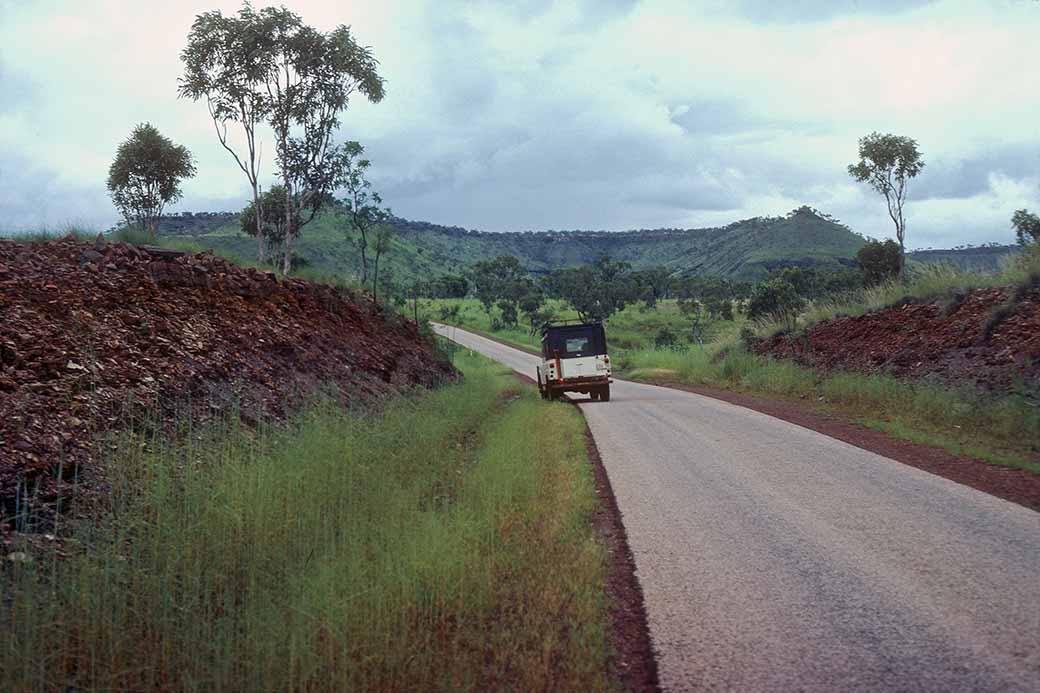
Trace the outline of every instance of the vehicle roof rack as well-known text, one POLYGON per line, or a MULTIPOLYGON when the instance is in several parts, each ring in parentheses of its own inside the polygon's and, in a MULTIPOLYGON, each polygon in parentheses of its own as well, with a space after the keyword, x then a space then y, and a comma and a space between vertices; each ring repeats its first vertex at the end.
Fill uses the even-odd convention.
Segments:
POLYGON ((576 326, 583 325, 597 325, 602 324, 601 320, 594 319, 584 320, 576 318, 571 319, 564 319, 547 321, 542 324, 540 330, 543 335, 552 327, 576 326))

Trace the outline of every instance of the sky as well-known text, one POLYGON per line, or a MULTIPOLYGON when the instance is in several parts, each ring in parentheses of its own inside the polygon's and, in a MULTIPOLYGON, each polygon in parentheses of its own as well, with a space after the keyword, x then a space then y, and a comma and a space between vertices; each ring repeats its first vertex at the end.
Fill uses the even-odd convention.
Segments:
MULTIPOLYGON (((397 216, 491 231, 719 226, 748 217, 779 215, 806 204, 832 215, 867 237, 888 238, 894 233, 881 197, 847 175, 861 136, 876 130, 915 138, 927 166, 910 184, 907 240, 911 249, 1014 241, 1009 219, 1018 208, 1040 209, 1040 71, 1035 49, 1040 30, 1040 3, 1035 0, 578 0, 456 1, 451 0, 301 1, 283 3, 321 31, 345 24, 378 58, 388 94, 378 105, 354 98, 337 137, 361 141, 372 164, 370 180, 397 216)), ((104 229, 119 217, 105 191, 106 172, 118 145, 138 122, 148 122, 193 152, 199 169, 172 210, 240 210, 250 197, 247 181, 217 141, 205 104, 176 98, 182 51, 194 15, 213 9, 234 13, 241 3, 224 1, 0 0, 0 229, 59 229, 70 223, 104 229)), ((274 178, 269 134, 264 143, 266 183, 274 178)))

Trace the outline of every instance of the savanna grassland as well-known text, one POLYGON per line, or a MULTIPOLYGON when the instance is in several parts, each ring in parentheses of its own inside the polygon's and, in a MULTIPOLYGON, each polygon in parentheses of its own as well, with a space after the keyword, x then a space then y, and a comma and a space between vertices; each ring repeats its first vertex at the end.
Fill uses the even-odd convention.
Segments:
MULTIPOLYGON (((970 327, 968 349, 978 349, 976 332, 992 331, 999 322, 1018 313, 1020 321, 1033 308, 1029 298, 1040 274, 1040 256, 1032 252, 1006 260, 996 273, 961 271, 947 265, 915 266, 908 282, 894 280, 805 302, 793 317, 749 319, 746 301, 735 300, 734 320, 725 320, 666 298, 652 308, 633 302, 607 320, 608 341, 617 376, 663 384, 677 384, 730 389, 792 400, 907 440, 942 448, 950 452, 1040 473, 1040 410, 1036 383, 1014 377, 1004 388, 976 388, 972 373, 954 371, 947 377, 906 377, 894 372, 891 365, 868 369, 821 369, 803 359, 781 358, 762 346, 779 334, 791 343, 806 338, 813 326, 835 319, 871 315, 912 303, 936 305, 936 312, 952 310, 970 291, 1009 286, 1005 302, 993 306, 970 327)), ((506 327, 475 300, 441 300, 425 302, 426 317, 472 329, 532 351, 537 350, 538 340, 527 327, 506 327)), ((549 312, 559 318, 577 317, 564 301, 549 302, 549 312)), ((912 324, 891 328, 912 331, 912 324)), ((1023 343, 1008 349, 1031 349, 1023 343)), ((936 337, 921 333, 922 341, 936 337)))

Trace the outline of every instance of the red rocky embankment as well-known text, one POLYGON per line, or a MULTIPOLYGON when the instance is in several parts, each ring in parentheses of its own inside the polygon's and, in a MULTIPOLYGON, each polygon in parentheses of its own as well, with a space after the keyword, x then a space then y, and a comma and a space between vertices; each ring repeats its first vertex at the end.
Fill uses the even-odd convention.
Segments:
POLYGON ((841 317, 818 323, 801 335, 780 335, 754 344, 754 350, 759 354, 790 358, 824 372, 851 370, 870 373, 887 372, 899 377, 930 378, 951 385, 970 385, 985 391, 999 393, 1022 387, 1027 391, 1040 392, 1040 288, 1035 286, 1021 290, 993 288, 960 293, 948 300, 923 303, 909 303, 854 317, 841 317))
POLYGON ((93 468, 96 433, 120 427, 128 411, 159 407, 167 414, 190 403, 195 416, 207 417, 236 405, 246 419, 282 415, 318 388, 334 384, 344 402, 379 396, 415 385, 431 387, 455 374, 419 336, 415 324, 383 315, 379 308, 345 291, 300 280, 280 280, 270 273, 242 268, 210 254, 187 255, 117 243, 82 243, 70 238, 38 244, 23 244, 0 240, 0 518, 12 512, 17 486, 37 494, 40 501, 55 496, 57 468, 86 480, 101 478, 93 468))

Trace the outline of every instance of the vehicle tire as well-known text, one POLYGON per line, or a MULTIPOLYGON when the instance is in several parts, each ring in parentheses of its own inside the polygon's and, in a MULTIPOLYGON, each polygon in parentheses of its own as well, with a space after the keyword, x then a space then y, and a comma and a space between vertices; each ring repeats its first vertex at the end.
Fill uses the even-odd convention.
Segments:
POLYGON ((610 389, 609 385, 601 387, 599 394, 599 400, 605 402, 610 402, 610 389))
POLYGON ((600 394, 599 390, 590 390, 589 395, 591 400, 596 401, 600 400, 600 394))

